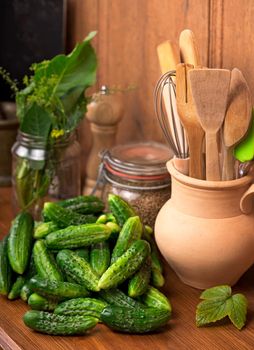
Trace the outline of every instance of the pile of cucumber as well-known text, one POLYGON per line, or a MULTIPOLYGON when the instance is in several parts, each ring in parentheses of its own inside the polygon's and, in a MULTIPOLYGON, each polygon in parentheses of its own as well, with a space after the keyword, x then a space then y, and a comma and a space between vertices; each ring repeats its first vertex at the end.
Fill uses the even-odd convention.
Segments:
POLYGON ((25 324, 32 329, 46 334, 59 335, 83 334, 94 327, 100 322, 115 330, 131 333, 143 333, 152 331, 166 324, 171 316, 171 306, 168 298, 157 289, 164 284, 161 264, 151 228, 143 225, 131 206, 120 197, 110 193, 108 200, 109 212, 105 212, 104 203, 95 196, 81 196, 62 201, 45 203, 42 215, 44 221, 35 223, 29 213, 22 212, 13 220, 9 234, 0 243, 0 294, 5 295, 11 300, 20 298, 29 304, 32 310, 26 312, 23 318, 25 324))

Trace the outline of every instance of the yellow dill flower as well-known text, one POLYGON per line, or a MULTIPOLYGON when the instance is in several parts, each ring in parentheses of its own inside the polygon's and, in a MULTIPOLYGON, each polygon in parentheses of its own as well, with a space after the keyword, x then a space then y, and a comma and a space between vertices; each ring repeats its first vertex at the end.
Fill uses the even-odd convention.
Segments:
POLYGON ((51 137, 53 138, 57 138, 64 135, 64 131, 63 129, 57 130, 59 129, 53 129, 51 132, 51 137))

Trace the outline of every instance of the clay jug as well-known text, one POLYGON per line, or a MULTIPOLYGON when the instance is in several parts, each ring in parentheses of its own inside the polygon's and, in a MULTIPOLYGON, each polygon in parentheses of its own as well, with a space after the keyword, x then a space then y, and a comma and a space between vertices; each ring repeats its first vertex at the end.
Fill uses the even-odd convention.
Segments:
POLYGON ((222 284, 234 285, 242 275, 254 262, 254 212, 252 208, 252 201, 254 192, 253 173, 242 178, 230 181, 206 181, 192 178, 182 174, 176 170, 172 160, 167 163, 167 167, 172 179, 172 190, 171 199, 167 201, 158 214, 155 225, 155 236, 157 244, 162 254, 183 282, 196 288, 203 289, 222 284))

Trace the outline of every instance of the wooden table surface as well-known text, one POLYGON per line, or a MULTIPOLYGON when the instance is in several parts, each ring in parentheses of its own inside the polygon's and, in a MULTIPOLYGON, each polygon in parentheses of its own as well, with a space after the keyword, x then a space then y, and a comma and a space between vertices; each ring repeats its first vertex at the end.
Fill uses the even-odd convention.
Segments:
MULTIPOLYGON (((20 300, 16 301, 9 301, 2 297, 0 299, 0 345, 3 349, 48 350, 120 350, 172 350, 222 350, 226 349, 233 350, 249 350, 254 349, 254 268, 250 269, 241 279, 233 289, 234 292, 243 292, 247 298, 249 303, 247 325, 242 331, 238 331, 227 319, 214 327, 198 328, 195 325, 195 312, 196 306, 199 301, 200 291, 183 284, 177 277, 171 269, 167 267, 165 272, 166 276, 166 283, 164 291, 171 301, 173 309, 172 319, 164 329, 156 333, 145 335, 130 335, 113 332, 103 325, 96 326, 89 334, 82 336, 74 336, 64 337, 43 335, 32 331, 25 326, 22 321, 22 316, 28 308, 26 304, 20 300)), ((11 190, 3 187, 0 191, 0 232, 1 236, 7 233, 13 216, 11 208, 11 190)))

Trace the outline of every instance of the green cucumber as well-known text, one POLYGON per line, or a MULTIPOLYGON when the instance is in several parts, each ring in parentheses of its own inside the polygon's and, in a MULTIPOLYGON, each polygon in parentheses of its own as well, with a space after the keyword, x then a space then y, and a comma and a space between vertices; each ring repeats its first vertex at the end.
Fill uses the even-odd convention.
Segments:
POLYGON ((20 297, 23 301, 27 302, 30 296, 33 292, 32 291, 29 287, 27 283, 25 283, 21 289, 20 293, 20 297))
POLYGON ((115 287, 120 284, 134 274, 141 266, 147 257, 150 252, 150 246, 148 242, 144 240, 138 240, 133 242, 129 249, 114 263, 107 269, 101 277, 98 285, 99 289, 105 289, 115 287))
POLYGON ((144 304, 149 307, 152 307, 158 309, 165 309, 170 311, 171 312, 172 312, 172 308, 170 303, 167 297, 157 289, 151 286, 149 286, 145 294, 142 295, 141 299, 144 304))
POLYGON ((110 228, 103 224, 83 224, 85 225, 74 226, 70 226, 65 228, 58 231, 53 232, 46 236, 46 242, 47 246, 51 249, 55 249, 78 248, 90 245, 96 243, 104 241, 108 239, 111 233, 110 228))
POLYGON ((31 278, 28 283, 29 288, 34 292, 35 292, 42 296, 47 297, 62 298, 68 298, 70 299, 80 297, 84 297, 88 295, 89 295, 89 293, 85 287, 78 284, 60 281, 52 281, 35 276, 36 277, 31 278))
POLYGON ((89 263, 88 263, 82 258, 70 250, 61 250, 57 255, 56 259, 58 264, 65 274, 65 275, 69 276, 77 283, 84 286, 89 290, 94 291, 99 291, 98 283, 99 279, 96 273, 94 272, 89 263))
POLYGON ((9 262, 7 250, 8 240, 8 236, 6 236, 0 243, 0 294, 3 295, 8 295, 9 292, 11 288, 12 275, 12 271, 11 266, 9 262))
POLYGON ((144 333, 152 331, 160 327, 166 325, 172 314, 167 310, 163 309, 145 308, 140 309, 119 307, 110 305, 105 308, 104 309, 101 314, 101 318, 102 322, 112 329, 123 332, 132 333, 144 333))
POLYGON ((125 294, 124 292, 117 288, 111 288, 113 289, 101 290, 99 292, 99 296, 108 303, 115 306, 135 308, 140 308, 144 307, 144 304, 140 303, 140 302, 133 299, 125 294))
POLYGON ((62 274, 60 270, 57 265, 53 256, 47 249, 45 244, 43 240, 37 240, 34 245, 33 252, 34 260, 37 272, 40 277, 49 279, 50 280, 63 281, 64 279, 62 274))
POLYGON ((85 196, 81 195, 73 198, 71 198, 64 200, 58 201, 57 204, 64 208, 67 208, 78 213, 83 214, 93 214, 102 212, 104 208, 104 204, 102 200, 99 198, 95 196, 91 195, 87 195, 85 196))
POLYGON ((143 233, 143 239, 147 240, 149 243, 151 247, 151 253, 152 265, 152 269, 154 268, 158 270, 162 273, 162 265, 160 261, 158 248, 155 242, 154 237, 151 233, 148 233, 148 230, 146 226, 145 225, 145 229, 143 233))
POLYGON ((125 222, 120 232, 115 246, 112 253, 111 260, 111 264, 115 262, 129 247, 135 240, 139 240, 141 238, 143 227, 140 219, 139 216, 135 216, 128 218, 125 222))
POLYGON ((22 289, 26 281, 25 277, 23 276, 18 276, 16 280, 13 284, 9 293, 8 294, 8 299, 10 300, 14 300, 20 298, 21 289, 22 289))
POLYGON ((90 255, 90 262, 92 269, 96 272, 98 276, 100 276, 106 271, 110 264, 110 250, 109 243, 107 242, 100 242, 102 243, 93 244, 91 248, 90 255))
POLYGON ((165 281, 164 277, 159 269, 156 268, 152 266, 151 277, 151 282, 153 286, 158 288, 162 287, 165 283, 165 281))
POLYGON ((59 300, 46 298, 42 296, 37 294, 38 293, 34 293, 30 295, 28 299, 28 304, 33 310, 48 311, 52 311, 57 307, 58 301, 59 300))
POLYGON ((78 298, 74 299, 68 300, 59 304, 54 311, 54 313, 61 315, 73 316, 77 315, 84 316, 92 316, 97 318, 100 319, 100 315, 103 310, 108 304, 104 301, 93 298, 78 298))
POLYGON ((34 225, 32 216, 28 213, 22 212, 13 220, 11 228, 9 233, 8 244, 8 256, 10 264, 13 270, 14 271, 19 274, 23 274, 28 264, 30 257, 32 247, 33 231, 33 225, 34 225))
POLYGON ((52 221, 47 221, 49 222, 42 222, 38 224, 35 228, 34 233, 34 238, 36 239, 40 239, 45 237, 50 233, 58 230, 59 228, 56 223, 52 221))
POLYGON ((116 219, 117 222, 121 227, 129 217, 135 216, 137 215, 132 207, 125 201, 119 196, 114 194, 109 194, 108 197, 108 201, 109 207, 113 214, 116 219))
POLYGON ((51 221, 55 222, 60 228, 64 228, 73 225, 79 225, 88 223, 92 223, 96 221, 96 217, 94 215, 90 214, 85 215, 79 214, 69 209, 61 207, 61 206, 56 203, 52 202, 45 202, 43 211, 47 218, 51 221))
POLYGON ((87 331, 96 326, 98 319, 94 317, 88 316, 71 316, 59 315, 42 311, 30 310, 23 315, 23 320, 26 326, 30 328, 39 332, 54 335, 68 335, 83 334, 87 331))
POLYGON ((96 223, 100 223, 105 224, 109 222, 116 223, 117 223, 115 216, 111 213, 106 213, 101 215, 97 218, 96 223))
POLYGON ((151 261, 150 256, 148 256, 145 262, 140 268, 133 276, 130 280, 128 284, 128 294, 129 296, 134 298, 139 296, 145 293, 149 285, 151 274, 151 261))

